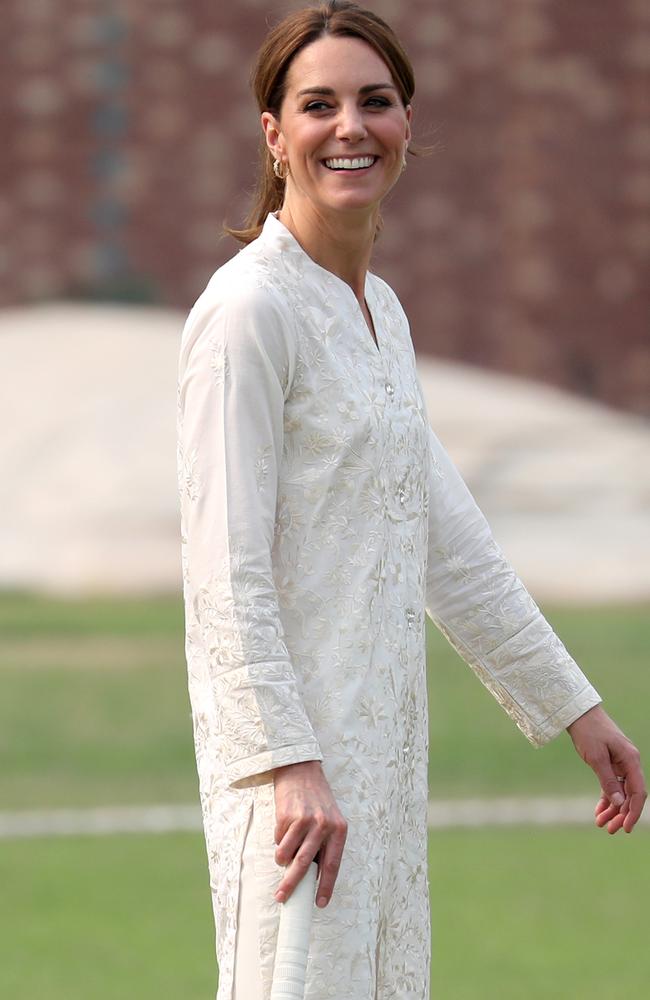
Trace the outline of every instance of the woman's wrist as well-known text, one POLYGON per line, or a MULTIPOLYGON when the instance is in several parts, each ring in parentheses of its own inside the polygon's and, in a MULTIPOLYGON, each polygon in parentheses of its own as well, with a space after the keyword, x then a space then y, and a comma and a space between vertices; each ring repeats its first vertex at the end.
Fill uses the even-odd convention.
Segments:
POLYGON ((577 718, 573 720, 570 724, 566 726, 566 731, 571 734, 572 727, 589 716, 591 721, 600 716, 603 718, 607 716, 607 714, 600 703, 594 706, 593 706, 577 718))
POLYGON ((300 773, 308 774, 322 772, 322 766, 320 760, 309 760, 307 761, 302 761, 280 766, 274 769, 273 776, 274 779, 291 770, 293 774, 300 773))

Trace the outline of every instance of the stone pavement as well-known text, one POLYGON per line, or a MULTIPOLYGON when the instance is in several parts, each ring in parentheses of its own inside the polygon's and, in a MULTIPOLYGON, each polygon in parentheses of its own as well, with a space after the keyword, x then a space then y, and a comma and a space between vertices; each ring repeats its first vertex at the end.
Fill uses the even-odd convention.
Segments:
MULTIPOLYGON (((0 587, 16 586, 66 594, 90 592, 141 593, 180 589, 180 553, 175 458, 176 380, 179 339, 185 314, 149 307, 55 303, 0 312, 0 471, 0 587)), ((642 601, 650 600, 650 424, 546 386, 421 356, 418 367, 432 426, 453 458, 491 524, 496 539, 537 600, 569 602, 642 601)))

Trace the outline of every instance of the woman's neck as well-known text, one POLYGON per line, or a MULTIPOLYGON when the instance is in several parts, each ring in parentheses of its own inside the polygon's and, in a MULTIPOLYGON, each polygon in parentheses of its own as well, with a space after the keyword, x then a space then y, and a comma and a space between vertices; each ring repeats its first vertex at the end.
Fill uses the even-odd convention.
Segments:
POLYGON ((304 207, 292 205, 291 199, 287 197, 277 217, 297 240, 305 251, 316 263, 335 274, 350 285, 360 303, 364 304, 365 280, 372 252, 378 209, 371 213, 321 213, 310 204, 304 207))

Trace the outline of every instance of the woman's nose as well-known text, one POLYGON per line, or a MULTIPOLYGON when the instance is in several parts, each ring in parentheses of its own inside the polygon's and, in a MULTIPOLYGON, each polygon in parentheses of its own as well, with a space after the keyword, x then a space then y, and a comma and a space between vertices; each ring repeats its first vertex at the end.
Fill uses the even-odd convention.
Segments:
POLYGON ((364 137, 367 132, 364 122, 362 112, 357 108, 345 107, 341 109, 336 129, 336 136, 341 139, 358 140, 364 137))

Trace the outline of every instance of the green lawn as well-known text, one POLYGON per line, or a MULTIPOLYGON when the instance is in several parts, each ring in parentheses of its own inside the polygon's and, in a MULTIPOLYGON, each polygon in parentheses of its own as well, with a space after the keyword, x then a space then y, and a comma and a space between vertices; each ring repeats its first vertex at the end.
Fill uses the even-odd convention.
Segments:
POLYGON ((3 959, 0 965, 0 996, 12 1000, 195 1000, 214 1000, 215 986, 214 934, 203 839, 200 835, 172 834, 157 836, 68 837, 44 839, 7 840, 0 842, 0 881, 2 885, 0 936, 3 959))
MULTIPOLYGON (((166 802, 198 803, 183 649, 183 622, 180 598, 139 601, 57 601, 5 594, 0 600, 0 809, 166 802)), ((646 944, 649 912, 648 830, 612 837, 590 825, 579 829, 506 829, 438 831, 431 834, 430 868, 434 951, 432 998, 436 1000, 546 999, 596 1000, 646 994, 650 965, 646 944)), ((18 1000, 213 1000, 215 985, 212 920, 204 846, 201 835, 178 834, 0 840, 0 942, 0 996, 18 1000)), ((432 796, 573 794, 598 793, 594 776, 578 758, 567 735, 535 751, 432 626, 428 650, 432 796)), ((646 662, 650 639, 648 608, 545 609, 546 615, 606 700, 604 704, 648 760, 650 745, 646 720, 650 683, 646 662)))
MULTIPOLYGON (((646 995, 650 966, 647 945, 649 875, 647 831, 612 838, 595 828, 582 830, 503 830, 436 832, 430 837, 430 873, 432 908, 432 1000, 597 1000, 646 995)), ((2 885, 0 997, 24 1000, 214 1000, 215 978, 212 923, 202 836, 178 835, 67 838, 3 841, 0 852, 0 881, 2 885)))
POLYGON ((647 997, 650 968, 648 946, 650 871, 647 861, 650 839, 646 829, 612 836, 594 827, 587 829, 498 829, 435 832, 430 839, 430 864, 433 952, 431 997, 435 1000, 611 1000, 630 996, 647 997))
MULTIPOLYGON (((7 595, 0 599, 0 753, 4 764, 0 771, 1 809, 197 800, 197 794, 183 648, 183 620, 180 598, 140 601, 56 601, 7 595)), ((563 734, 543 748, 534 750, 436 629, 429 626, 430 793, 435 796, 567 794, 597 792, 594 775, 575 754, 569 735, 563 734)), ((606 707, 647 759, 650 749, 646 714, 650 696, 650 674, 645 665, 650 641, 650 614, 642 608, 544 611, 605 700, 606 707)))
MULTIPOLYGON (((451 649, 437 629, 429 628, 428 665, 430 733, 430 786, 432 795, 446 797, 495 794, 558 795, 598 792, 595 775, 576 754, 569 734, 563 733, 542 748, 532 747, 469 668, 451 649)), ((640 750, 647 764, 650 760, 650 729, 646 723, 650 698, 650 672, 647 667, 650 644, 650 608, 640 606, 631 608, 559 609, 543 608, 544 614, 603 699, 604 707, 640 750)))
POLYGON ((139 601, 55 601, 15 597, 0 599, 0 678, 3 694, 0 704, 0 753, 5 765, 0 771, 0 801, 3 809, 157 802, 198 802, 183 646, 183 617, 179 599, 139 601))

